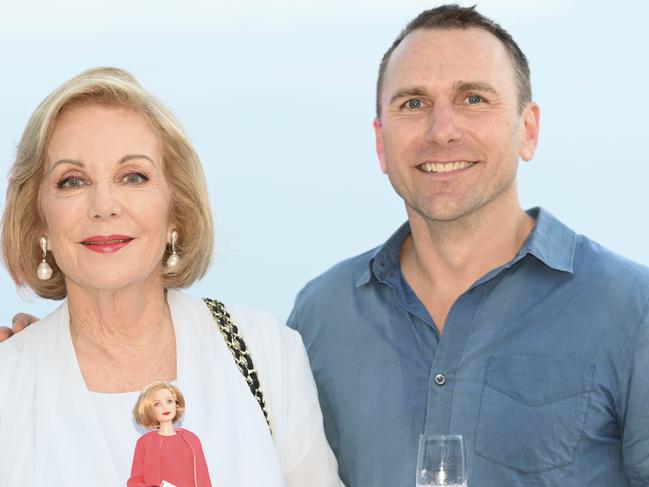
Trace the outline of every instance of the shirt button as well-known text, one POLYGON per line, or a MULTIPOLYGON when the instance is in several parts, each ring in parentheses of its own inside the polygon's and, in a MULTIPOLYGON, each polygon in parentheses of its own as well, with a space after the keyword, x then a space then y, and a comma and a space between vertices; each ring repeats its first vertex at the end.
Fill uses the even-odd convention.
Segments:
POLYGON ((434 379, 435 383, 439 386, 443 386, 446 382, 446 377, 442 374, 437 374, 434 379))

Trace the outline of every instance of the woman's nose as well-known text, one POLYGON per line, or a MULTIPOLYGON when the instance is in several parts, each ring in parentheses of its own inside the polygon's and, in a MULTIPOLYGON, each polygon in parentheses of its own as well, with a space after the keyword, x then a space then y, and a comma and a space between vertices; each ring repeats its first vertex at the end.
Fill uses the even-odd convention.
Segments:
POLYGON ((119 197, 119 189, 110 183, 98 183, 94 184, 90 193, 90 200, 88 210, 90 219, 103 219, 117 216, 121 214, 122 206, 119 197))

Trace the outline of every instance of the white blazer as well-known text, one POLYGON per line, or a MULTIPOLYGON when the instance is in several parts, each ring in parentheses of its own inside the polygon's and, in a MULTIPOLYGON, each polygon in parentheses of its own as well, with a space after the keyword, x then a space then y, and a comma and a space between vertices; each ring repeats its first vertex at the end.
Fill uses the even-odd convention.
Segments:
MULTIPOLYGON (((268 406, 273 432, 271 436, 260 408, 244 380, 209 310, 201 300, 169 289, 167 297, 176 336, 177 358, 177 383, 189 405, 182 425, 197 434, 202 442, 213 485, 227 487, 262 485, 266 487, 330 487, 343 485, 338 478, 336 461, 325 439, 317 394, 301 339, 297 333, 260 312, 228 309, 249 347, 268 406)), ((80 371, 70 336, 68 306, 65 302, 51 315, 0 345, 0 487, 17 486, 23 487, 52 485, 112 487, 122 485, 129 472, 116 471, 104 434, 105 422, 133 421, 117 410, 112 417, 98 417, 80 371)), ((133 452, 133 438, 125 438, 123 448, 133 452)))

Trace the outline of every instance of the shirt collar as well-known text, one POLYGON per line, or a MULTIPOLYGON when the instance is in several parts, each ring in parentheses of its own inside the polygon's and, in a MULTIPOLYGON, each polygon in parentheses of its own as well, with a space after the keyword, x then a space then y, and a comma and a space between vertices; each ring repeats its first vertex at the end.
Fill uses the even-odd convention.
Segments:
POLYGON ((529 253, 551 268, 560 271, 572 273, 577 236, 575 232, 562 223, 546 210, 537 207, 527 211, 528 215, 536 220, 535 226, 518 253, 515 262, 529 253))
MULTIPOLYGON (((536 207, 526 211, 536 222, 535 226, 510 265, 530 254, 554 270, 572 273, 576 241, 576 234, 547 211, 542 208, 536 207)), ((411 232, 409 222, 402 224, 384 244, 376 248, 369 256, 368 266, 362 270, 356 283, 356 288, 368 284, 373 274, 380 282, 399 267, 401 249, 404 241, 411 232)))
POLYGON ((395 270, 399 268, 401 250, 404 241, 411 232, 409 223, 405 221, 384 244, 376 248, 369 256, 369 265, 363 269, 356 283, 356 288, 366 284, 371 280, 372 274, 379 280, 383 280, 387 275, 395 270))

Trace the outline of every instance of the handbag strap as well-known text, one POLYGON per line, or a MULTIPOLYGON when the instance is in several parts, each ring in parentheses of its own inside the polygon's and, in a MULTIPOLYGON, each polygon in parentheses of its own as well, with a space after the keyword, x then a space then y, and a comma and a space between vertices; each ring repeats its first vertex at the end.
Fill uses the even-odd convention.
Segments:
POLYGON ((269 414, 259 380, 249 350, 243 337, 227 311, 223 303, 209 298, 202 298, 211 312, 237 365, 249 387, 252 394, 257 401, 261 409, 272 435, 272 430, 270 424, 269 414))

